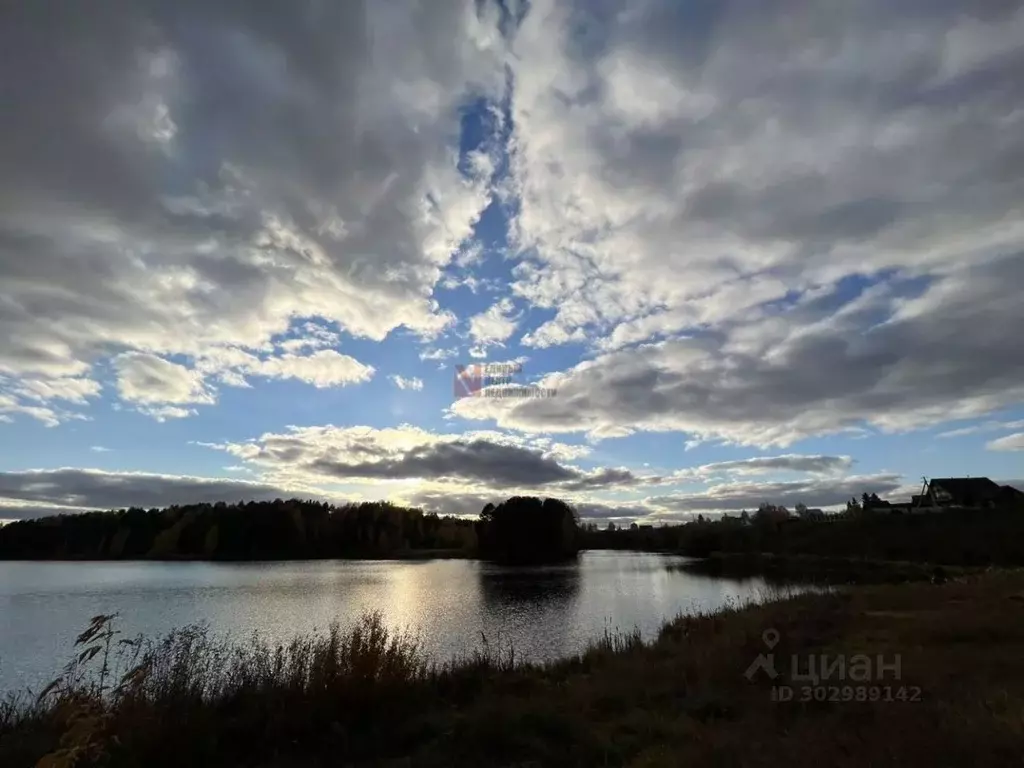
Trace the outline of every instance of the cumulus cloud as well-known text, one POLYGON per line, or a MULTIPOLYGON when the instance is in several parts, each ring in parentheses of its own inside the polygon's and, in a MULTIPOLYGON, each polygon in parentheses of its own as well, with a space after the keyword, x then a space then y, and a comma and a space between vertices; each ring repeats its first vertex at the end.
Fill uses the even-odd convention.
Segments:
MULTIPOLYGON (((104 358, 127 351, 117 388, 135 403, 205 403, 212 397, 184 371, 208 351, 223 346, 264 353, 275 337, 283 354, 263 362, 262 373, 328 386, 365 378, 366 370, 323 348, 335 343, 323 325, 378 342, 400 327, 429 340, 456 320, 431 297, 433 287, 490 199, 489 167, 477 162, 466 175, 457 166, 458 107, 474 98, 500 99, 506 86, 499 8, 462 0, 382 6, 376 3, 302 4, 259 9, 230 2, 114 2, 88 13, 71 6, 47 9, 28 4, 11 9, 0 32, 0 45, 24 76, 5 77, 5 107, 10 116, 0 128, 0 313, 0 373, 20 379, 64 384, 20 384, 41 397, 90 396, 87 384, 68 389, 68 379, 84 380, 104 358), (64 57, 49 54, 72 31, 75 43, 64 57)), ((225 373, 224 383, 243 385, 237 374, 225 373)))
POLYGON ((263 358, 236 348, 218 347, 206 351, 198 360, 194 369, 148 354, 135 352, 122 354, 114 359, 118 388, 122 400, 136 404, 136 410, 160 421, 187 417, 196 413, 196 409, 182 406, 193 404, 210 404, 217 401, 217 389, 208 377, 214 377, 223 385, 249 387, 246 376, 279 379, 295 379, 319 388, 344 386, 370 380, 376 369, 334 350, 322 349, 305 354, 285 353, 263 358))
POLYGON ((802 438, 870 426, 891 432, 958 418, 973 418, 1024 399, 1024 343, 1014 330, 1024 324, 1024 309, 1006 288, 1024 280, 1024 258, 1006 258, 980 264, 933 283, 909 298, 907 285, 877 285, 844 302, 838 288, 773 313, 754 326, 739 325, 687 338, 667 340, 602 354, 541 382, 542 386, 557 386, 558 396, 550 399, 492 400, 466 398, 453 404, 453 413, 472 419, 494 419, 500 427, 542 431, 677 430, 703 438, 721 438, 743 444, 786 446, 802 438))
POLYGON ((252 374, 274 378, 295 379, 311 384, 319 388, 344 385, 365 381, 372 377, 375 369, 352 358, 332 350, 320 350, 308 355, 302 356, 289 353, 261 361, 246 370, 252 374))
POLYGON ((514 402, 458 402, 455 410, 505 427, 621 434, 624 430, 676 430, 749 444, 785 445, 807 436, 869 426, 900 429, 978 415, 1022 401, 1022 308, 1015 294, 1022 279, 1024 118, 1019 72, 1024 49, 1010 41, 1024 29, 1024 12, 1017 3, 861 3, 842 23, 789 2, 689 4, 646 1, 605 6, 538 0, 515 35, 512 166, 520 206, 513 230, 523 258, 515 270, 515 295, 555 315, 523 338, 525 344, 542 347, 592 340, 599 356, 565 372, 557 399, 514 402))
POLYGON ((418 391, 423 389, 424 384, 422 380, 416 377, 405 377, 398 375, 392 375, 388 377, 394 384, 397 388, 404 390, 411 390, 418 391))
POLYGON ((13 414, 23 414, 42 422, 45 426, 54 427, 61 423, 60 414, 52 408, 40 406, 34 406, 20 401, 14 396, 0 392, 0 422, 9 423, 13 421, 13 414))
POLYGON ((158 405, 156 406, 139 406, 136 410, 141 413, 151 417, 158 422, 162 423, 170 420, 187 418, 197 414, 197 410, 193 408, 186 408, 178 406, 172 406, 158 405))
POLYGON ((54 400, 61 400, 81 405, 86 403, 89 398, 97 397, 101 391, 100 383, 92 379, 81 377, 70 377, 50 379, 26 379, 20 380, 13 390, 24 399, 44 402, 54 400))
POLYGON ((101 389, 100 383, 88 377, 24 378, 0 376, 0 422, 12 422, 16 413, 38 420, 48 427, 52 427, 70 419, 85 419, 83 414, 68 410, 67 404, 86 405, 89 400, 99 396, 101 389))
POLYGON ((478 350, 486 350, 487 346, 496 345, 502 346, 516 330, 520 318, 512 316, 516 307, 510 298, 504 298, 484 312, 474 316, 469 321, 469 332, 478 350))
POLYGON ((162 403, 178 404, 197 403, 213 403, 214 397, 206 388, 201 375, 185 366, 168 361, 150 354, 138 353, 126 353, 115 358, 114 363, 117 373, 117 386, 122 399, 129 402, 145 404, 162 403))
POLYGON ((419 355, 419 359, 424 360, 441 361, 453 357, 457 354, 458 350, 453 348, 445 349, 430 348, 423 350, 419 355))

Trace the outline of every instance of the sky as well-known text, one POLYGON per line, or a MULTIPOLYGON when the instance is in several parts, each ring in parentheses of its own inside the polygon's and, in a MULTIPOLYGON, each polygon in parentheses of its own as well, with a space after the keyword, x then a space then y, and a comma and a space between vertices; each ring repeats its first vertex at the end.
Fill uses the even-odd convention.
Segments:
POLYGON ((385 499, 450 514, 476 514, 485 503, 520 494, 564 497, 588 520, 670 522, 775 503, 829 508, 864 492, 905 499, 927 477, 981 475, 1020 484, 1024 470, 1024 3, 1007 0, 864 0, 856 2, 686 0, 290 2, 103 0, 93 4, 6 3, 0 28, 0 471, 0 519, 85 510, 299 496, 336 502, 385 499))

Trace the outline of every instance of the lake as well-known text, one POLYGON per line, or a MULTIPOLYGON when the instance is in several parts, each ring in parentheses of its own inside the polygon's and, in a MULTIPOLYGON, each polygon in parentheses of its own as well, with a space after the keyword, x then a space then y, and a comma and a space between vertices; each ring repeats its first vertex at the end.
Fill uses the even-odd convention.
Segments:
POLYGON ((188 624, 208 623, 214 632, 246 637, 256 630, 269 639, 280 640, 339 621, 345 627, 367 611, 379 611, 388 626, 416 630, 427 652, 440 661, 481 649, 482 632, 493 646, 513 646, 518 657, 543 661, 571 655, 608 631, 639 629, 649 639, 666 620, 678 614, 717 609, 731 602, 757 600, 767 587, 761 579, 734 580, 689 574, 675 568, 686 558, 644 553, 589 551, 571 565, 522 568, 503 567, 474 560, 249 562, 245 563, 87 562, 0 562, 0 691, 43 687, 70 656, 73 640, 95 614, 120 612, 118 627, 130 636, 141 632, 152 637, 188 624))

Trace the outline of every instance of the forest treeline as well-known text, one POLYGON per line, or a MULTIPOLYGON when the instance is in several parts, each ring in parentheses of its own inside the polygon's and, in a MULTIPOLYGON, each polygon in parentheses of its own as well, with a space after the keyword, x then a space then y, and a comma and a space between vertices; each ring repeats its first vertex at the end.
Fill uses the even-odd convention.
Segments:
POLYGON ((337 506, 313 500, 279 500, 271 501, 188 505, 146 510, 140 508, 57 516, 8 523, 0 528, 0 559, 172 559, 259 560, 397 556, 441 549, 451 554, 476 552, 476 521, 441 516, 384 502, 370 502, 337 506))
POLYGON ((574 557, 581 548, 663 551, 704 558, 716 552, 808 555, 925 562, 955 565, 1024 565, 1024 509, 958 510, 926 514, 868 514, 822 520, 787 519, 784 523, 762 515, 703 520, 672 526, 639 526, 599 529, 592 525, 580 526, 575 510, 562 500, 515 496, 496 506, 488 504, 476 520, 441 515, 385 502, 368 502, 337 506, 317 501, 293 500, 205 504, 64 515, 13 522, 0 527, 0 559, 176 559, 251 560, 396 557, 424 555, 475 556, 506 563, 554 562, 574 557))
POLYGON ((157 559, 258 560, 397 557, 436 554, 451 556, 476 556, 508 563, 552 562, 574 556, 579 548, 575 510, 557 499, 513 497, 496 506, 488 503, 477 520, 446 516, 384 502, 368 502, 338 506, 312 500, 288 500, 172 506, 162 509, 133 508, 114 511, 64 515, 13 522, 0 527, 0 559, 157 559))
POLYGON ((909 561, 968 566, 1007 566, 1024 565, 1024 510, 1017 505, 1003 508, 980 510, 958 509, 925 514, 867 514, 830 518, 824 521, 792 518, 780 523, 768 516, 726 517, 719 520, 700 520, 676 526, 607 529, 585 528, 582 533, 583 547, 594 549, 620 549, 674 552, 694 557, 708 557, 714 552, 860 558, 878 560, 909 561))

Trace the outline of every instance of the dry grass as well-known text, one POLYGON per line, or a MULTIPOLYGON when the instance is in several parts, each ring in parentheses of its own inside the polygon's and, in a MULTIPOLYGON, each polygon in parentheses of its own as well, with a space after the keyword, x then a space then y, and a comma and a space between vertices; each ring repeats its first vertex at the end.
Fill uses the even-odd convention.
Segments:
POLYGON ((193 627, 155 643, 121 641, 104 616, 80 646, 80 658, 41 700, 0 709, 0 766, 30 766, 49 754, 49 765, 259 765, 524 766, 529 765, 704 766, 1020 765, 1024 749, 1024 574, 992 572, 946 583, 867 587, 828 593, 777 597, 768 603, 670 622, 655 642, 645 645, 636 634, 608 635, 577 658, 542 667, 518 664, 513 654, 486 651, 451 666, 430 666, 409 635, 393 635, 373 616, 348 633, 337 630, 272 649, 257 641, 239 645, 221 642, 193 627), (920 702, 772 702, 769 680, 750 682, 742 674, 763 649, 762 633, 769 627, 779 631, 776 657, 830 654, 902 655, 902 679, 873 684, 920 687, 920 702))

